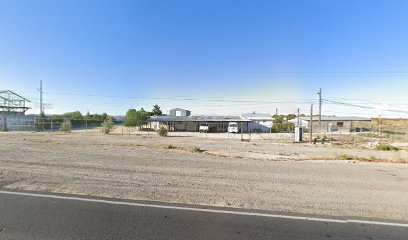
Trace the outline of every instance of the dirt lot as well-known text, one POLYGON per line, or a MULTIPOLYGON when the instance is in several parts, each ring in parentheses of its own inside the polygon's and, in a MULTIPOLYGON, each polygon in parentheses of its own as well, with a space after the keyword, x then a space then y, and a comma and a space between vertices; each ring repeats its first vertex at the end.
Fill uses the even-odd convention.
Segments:
POLYGON ((237 139, 237 135, 230 139, 178 134, 164 138, 156 136, 118 134, 112 135, 102 135, 96 131, 89 131, 86 135, 83 131, 69 134, 52 133, 0 133, 0 188, 28 190, 133 199, 269 210, 296 213, 402 220, 408 222, 408 164, 394 163, 372 163, 355 160, 332 160, 344 154, 365 157, 374 155, 378 160, 407 159, 406 151, 386 152, 364 149, 353 149, 323 145, 276 143, 272 140, 260 139, 258 141, 242 142, 237 139), (201 152, 191 152, 194 146, 200 147, 201 152))

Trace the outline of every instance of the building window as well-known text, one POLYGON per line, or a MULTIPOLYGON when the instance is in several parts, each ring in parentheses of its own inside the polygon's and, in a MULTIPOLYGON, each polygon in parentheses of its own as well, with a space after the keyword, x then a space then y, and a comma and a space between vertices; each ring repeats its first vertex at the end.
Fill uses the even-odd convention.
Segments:
POLYGON ((344 122, 337 122, 337 127, 343 127, 344 126, 344 122))

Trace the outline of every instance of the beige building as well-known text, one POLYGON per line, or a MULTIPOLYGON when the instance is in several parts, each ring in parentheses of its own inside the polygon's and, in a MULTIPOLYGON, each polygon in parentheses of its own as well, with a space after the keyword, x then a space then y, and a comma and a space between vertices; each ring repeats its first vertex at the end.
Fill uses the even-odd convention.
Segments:
MULTIPOLYGON (((321 116, 321 129, 319 126, 319 117, 315 115, 312 119, 312 123, 313 131, 320 132, 318 131, 329 132, 340 132, 338 133, 347 132, 363 132, 370 131, 372 127, 371 122, 372 120, 368 118, 356 117, 347 117, 325 116, 321 116)), ((299 124, 306 129, 310 129, 310 117, 300 117, 299 121, 297 118, 289 121, 297 125, 299 124)))

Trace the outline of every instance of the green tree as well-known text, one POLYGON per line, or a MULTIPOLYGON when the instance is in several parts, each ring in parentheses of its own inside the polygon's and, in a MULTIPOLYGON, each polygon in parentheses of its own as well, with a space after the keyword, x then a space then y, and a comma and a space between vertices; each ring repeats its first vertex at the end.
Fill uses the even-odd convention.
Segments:
POLYGON ((143 108, 138 111, 134 109, 129 109, 126 114, 125 122, 124 122, 126 127, 137 127, 141 128, 143 125, 147 123, 148 118, 148 114, 143 108))
POLYGON ((126 114, 126 115, 124 123, 126 127, 136 127, 137 125, 137 113, 136 109, 129 109, 126 114))
POLYGON ((55 114, 50 117, 54 120, 58 120, 61 119, 61 116, 56 114, 55 114))
POLYGON ((291 120, 297 118, 297 115, 293 114, 288 114, 286 118, 287 120, 291 120))
POLYGON ((153 109, 151 113, 152 116, 158 116, 162 115, 162 112, 159 106, 156 104, 157 105, 153 105, 153 109))
POLYGON ((88 120, 92 120, 103 121, 109 116, 105 113, 101 114, 90 114, 86 116, 88 120))
POLYGON ((108 116, 107 113, 103 113, 100 117, 101 119, 99 120, 104 120, 102 121, 106 120, 108 116))
POLYGON ((72 118, 75 119, 83 119, 83 114, 82 116, 81 112, 77 111, 72 113, 72 118))
POLYGON ((62 114, 62 117, 67 118, 78 120, 79 119, 83 119, 82 113, 80 111, 76 111, 74 112, 70 112, 62 114))
POLYGON ((274 120, 275 118, 272 128, 272 132, 277 133, 288 132, 292 132, 294 129, 294 124, 287 121, 293 119, 294 115, 295 114, 290 114, 286 116, 284 115, 274 115, 274 120))

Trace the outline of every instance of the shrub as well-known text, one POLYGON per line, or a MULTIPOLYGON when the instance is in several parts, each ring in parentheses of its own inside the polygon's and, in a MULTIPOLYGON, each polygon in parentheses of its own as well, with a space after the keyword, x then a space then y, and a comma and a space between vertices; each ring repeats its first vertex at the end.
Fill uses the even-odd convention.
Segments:
POLYGON ((389 144, 380 144, 376 146, 377 151, 378 150, 385 151, 396 151, 400 150, 398 148, 393 146, 389 144))
POLYGON ((71 130, 72 124, 71 126, 71 121, 69 120, 64 120, 66 121, 62 122, 60 129, 60 131, 67 133, 69 133, 71 130))
POLYGON ((200 147, 195 146, 194 148, 193 146, 192 152, 201 152, 202 151, 200 147))
POLYGON ((159 136, 166 137, 168 134, 168 130, 163 126, 161 126, 157 131, 159 135, 159 136))
POLYGON ((111 116, 110 116, 106 117, 106 118, 102 124, 103 133, 105 134, 109 134, 113 129, 114 128, 113 124, 113 120, 111 116))
POLYGON ((170 144, 171 145, 168 145, 164 148, 169 149, 173 149, 174 147, 174 146, 170 144))

